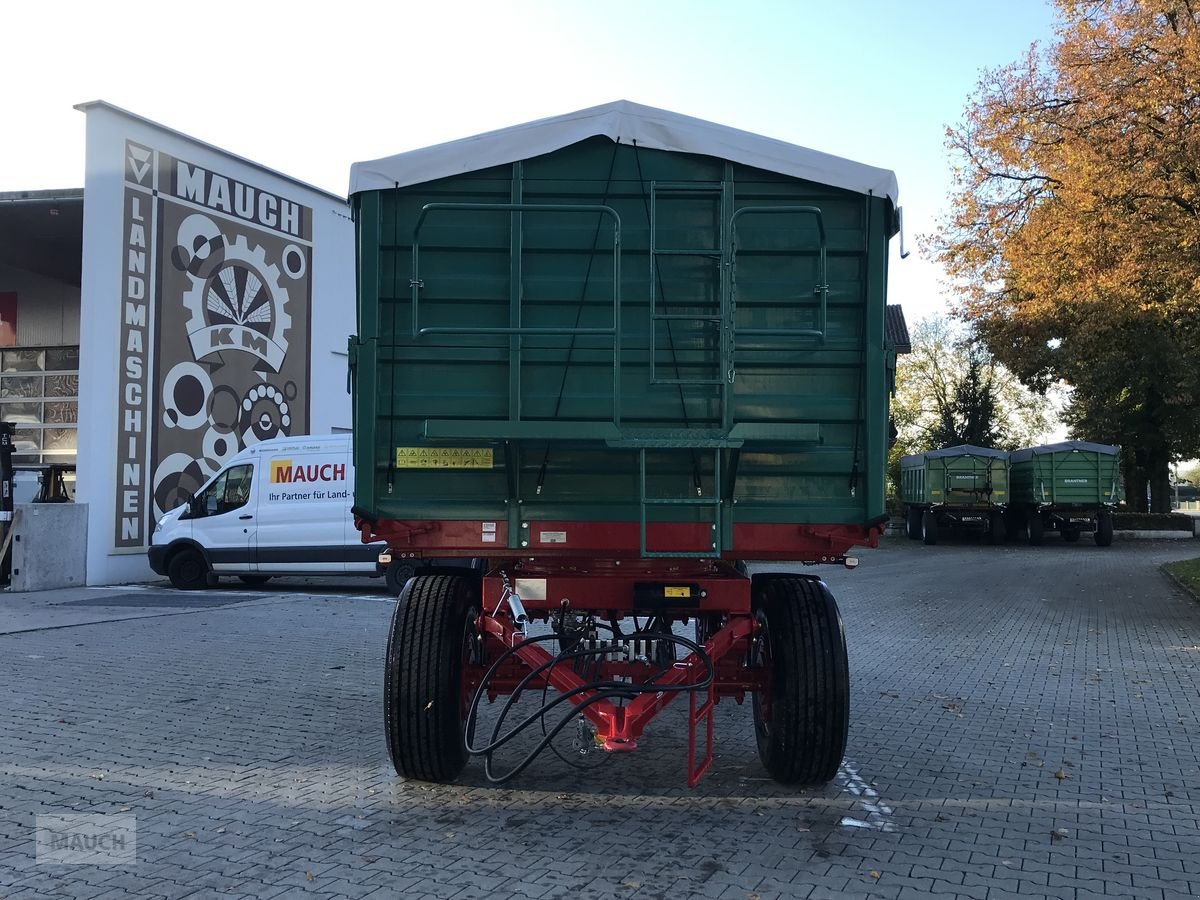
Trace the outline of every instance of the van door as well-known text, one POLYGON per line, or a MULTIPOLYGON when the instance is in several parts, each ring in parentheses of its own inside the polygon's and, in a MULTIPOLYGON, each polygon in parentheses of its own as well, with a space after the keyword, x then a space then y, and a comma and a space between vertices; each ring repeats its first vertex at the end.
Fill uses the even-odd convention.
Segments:
POLYGON ((348 476, 348 450, 344 446, 297 450, 285 454, 265 455, 262 460, 270 475, 264 482, 258 525, 258 571, 263 573, 342 574, 347 571, 345 536, 346 502, 353 489, 348 476))
POLYGON ((198 494, 188 518, 192 520, 192 536, 206 551, 214 573, 243 573, 256 571, 254 556, 256 533, 255 507, 251 502, 254 483, 255 463, 250 462, 232 466, 221 472, 212 483, 198 494))

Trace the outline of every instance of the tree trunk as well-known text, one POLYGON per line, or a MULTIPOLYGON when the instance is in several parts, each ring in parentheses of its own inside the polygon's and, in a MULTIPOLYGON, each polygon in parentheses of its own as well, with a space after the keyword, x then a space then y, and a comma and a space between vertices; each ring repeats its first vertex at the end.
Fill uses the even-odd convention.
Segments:
POLYGON ((1131 512, 1148 512, 1147 498, 1148 478, 1145 470, 1137 464, 1137 457, 1144 455, 1139 451, 1132 451, 1123 457, 1121 465, 1124 483, 1124 495, 1127 510, 1131 512))
POLYGON ((1172 509, 1172 493, 1170 475, 1170 457, 1164 448, 1157 448, 1150 454, 1149 477, 1149 484, 1151 493, 1150 513, 1170 513, 1172 509))

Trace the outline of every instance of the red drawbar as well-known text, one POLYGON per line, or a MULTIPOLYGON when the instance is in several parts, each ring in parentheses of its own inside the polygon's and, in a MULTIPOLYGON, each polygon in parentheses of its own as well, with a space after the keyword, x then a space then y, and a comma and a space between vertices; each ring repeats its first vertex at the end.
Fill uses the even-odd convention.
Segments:
MULTIPOLYGON (((608 700, 600 700, 583 707, 581 712, 593 725, 606 750, 632 751, 647 724, 682 691, 660 691, 641 694, 622 707, 608 700)), ((694 734, 690 743, 689 784, 694 785, 703 775, 712 759, 712 705, 722 691, 719 681, 720 663, 736 649, 743 659, 754 624, 749 615, 732 617, 704 643, 704 649, 716 668, 719 677, 702 693, 705 699, 699 706, 692 700, 689 716, 693 728, 707 717, 707 756, 700 766, 696 766, 694 734)), ((539 644, 526 644, 514 653, 530 670, 545 666, 545 682, 562 693, 578 690, 569 700, 579 707, 596 692, 582 689, 588 683, 569 666, 551 665, 554 657, 539 644)), ((653 684, 664 687, 699 684, 707 670, 698 654, 693 653, 656 678, 653 684)), ((502 648, 512 647, 521 642, 523 635, 514 629, 507 614, 491 615, 485 612, 478 619, 479 629, 502 648)), ((639 681, 635 671, 647 678, 657 673, 652 669, 606 662, 600 664, 599 678, 609 678, 621 674, 639 681)), ((514 685, 507 684, 508 679, 494 679, 491 685, 499 695, 509 693, 514 685)))

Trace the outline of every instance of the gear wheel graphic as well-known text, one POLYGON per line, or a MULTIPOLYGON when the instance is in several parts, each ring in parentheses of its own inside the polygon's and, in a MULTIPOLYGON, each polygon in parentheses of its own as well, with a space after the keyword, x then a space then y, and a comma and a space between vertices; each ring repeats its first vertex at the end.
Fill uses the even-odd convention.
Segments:
POLYGON ((242 400, 238 429, 243 443, 247 447, 264 440, 280 436, 290 435, 292 422, 289 405, 282 392, 272 385, 262 384, 250 389, 242 400))
POLYGON ((187 333, 192 334, 211 325, 233 324, 253 330, 281 345, 285 345, 284 336, 291 327, 291 317, 287 310, 289 299, 288 290, 280 284, 280 269, 268 262, 264 248, 256 245, 252 248, 245 236, 240 235, 224 247, 224 258, 220 265, 205 278, 189 273, 193 286, 183 294, 182 301, 189 314, 187 333))

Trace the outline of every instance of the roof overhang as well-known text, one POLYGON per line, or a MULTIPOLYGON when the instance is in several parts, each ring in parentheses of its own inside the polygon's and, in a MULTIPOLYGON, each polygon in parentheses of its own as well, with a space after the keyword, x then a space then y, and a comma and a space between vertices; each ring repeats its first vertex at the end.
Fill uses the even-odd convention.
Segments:
POLYGON ((76 189, 0 192, 0 264, 77 286, 81 283, 83 212, 84 192, 82 188, 76 189))

